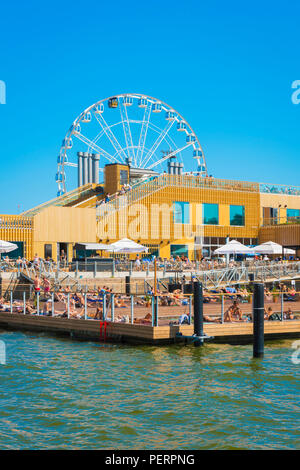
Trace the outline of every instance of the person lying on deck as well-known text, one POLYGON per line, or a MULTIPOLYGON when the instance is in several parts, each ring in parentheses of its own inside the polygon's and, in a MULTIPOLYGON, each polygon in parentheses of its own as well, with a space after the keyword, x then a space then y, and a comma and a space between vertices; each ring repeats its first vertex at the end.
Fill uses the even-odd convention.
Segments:
MULTIPOLYGON (((2 301, 0 303, 0 311, 5 312, 10 312, 11 308, 10 302, 6 302, 2 297, 2 301)), ((12 306, 12 312, 15 313, 19 313, 23 307, 23 303, 17 301, 13 301, 12 306)))
POLYGON ((115 298, 115 307, 120 308, 125 308, 127 307, 124 300, 121 296, 117 296, 119 297, 115 298))
POLYGON ((294 320, 295 318, 293 313, 291 309, 292 308, 287 308, 289 309, 285 312, 284 313, 283 318, 286 320, 294 320))
POLYGON ((151 324, 152 322, 152 315, 149 313, 147 313, 144 318, 134 318, 134 323, 141 324, 151 324))
POLYGON ((25 313, 28 314, 36 314, 37 312, 37 310, 33 308, 32 307, 29 302, 26 302, 25 307, 25 313))
MULTIPOLYGON (((41 314, 45 316, 52 316, 52 300, 50 299, 44 303, 43 308, 41 314)), ((54 315, 60 314, 62 312, 56 311, 54 309, 54 315)))
POLYGON ((115 322, 118 322, 129 323, 129 317, 128 315, 124 315, 122 316, 118 316, 115 320, 115 322))
MULTIPOLYGON (((75 318, 80 319, 84 318, 84 308, 83 308, 80 310, 73 309, 70 305, 69 313, 69 318, 75 318)), ((67 318, 68 316, 68 311, 67 304, 65 304, 65 310, 62 312, 58 312, 54 315, 58 317, 67 318)))

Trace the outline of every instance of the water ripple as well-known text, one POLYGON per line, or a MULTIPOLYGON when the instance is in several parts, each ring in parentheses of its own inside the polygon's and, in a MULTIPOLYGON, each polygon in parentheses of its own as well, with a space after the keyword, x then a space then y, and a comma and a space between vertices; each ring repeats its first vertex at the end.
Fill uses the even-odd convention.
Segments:
POLYGON ((30 334, 0 331, 0 337, 7 345, 7 364, 0 367, 0 448, 7 449, 229 449, 300 449, 299 417, 299 375, 300 367, 291 363, 291 340, 266 344, 265 358, 261 361, 253 360, 251 346, 235 346, 211 344, 200 348, 173 346, 160 348, 152 346, 133 347, 77 342, 66 339, 49 337, 43 334, 30 334))

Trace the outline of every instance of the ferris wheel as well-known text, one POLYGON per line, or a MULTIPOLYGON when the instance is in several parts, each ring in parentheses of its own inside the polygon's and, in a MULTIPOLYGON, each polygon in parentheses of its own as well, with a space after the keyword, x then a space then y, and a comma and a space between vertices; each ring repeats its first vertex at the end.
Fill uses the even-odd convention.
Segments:
POLYGON ((205 158, 199 140, 191 127, 183 117, 174 109, 162 101, 149 96, 138 94, 121 94, 101 100, 87 108, 75 119, 63 141, 57 163, 56 181, 58 185, 58 196, 65 194, 68 183, 69 189, 77 186, 75 172, 70 171, 66 173, 69 168, 78 167, 78 153, 91 156, 97 155, 100 160, 97 171, 101 172, 106 164, 126 164, 142 173, 149 171, 161 173, 170 169, 170 161, 175 161, 172 166, 179 167, 178 174, 189 173, 204 177, 207 173, 205 158))

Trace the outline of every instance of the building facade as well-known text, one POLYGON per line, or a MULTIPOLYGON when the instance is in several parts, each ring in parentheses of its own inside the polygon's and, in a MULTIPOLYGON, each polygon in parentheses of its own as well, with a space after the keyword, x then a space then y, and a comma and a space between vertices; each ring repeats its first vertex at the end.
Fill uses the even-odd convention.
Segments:
POLYGON ((149 252, 163 258, 185 255, 192 259, 198 259, 202 256, 210 257, 215 249, 224 244, 228 238, 238 240, 249 246, 269 240, 300 250, 300 188, 208 178, 186 174, 136 175, 132 176, 129 165, 111 164, 105 167, 104 184, 88 184, 19 215, 0 215, 0 239, 16 242, 19 248, 17 252, 12 252, 10 256, 24 256, 31 260, 35 254, 44 258, 58 259, 62 249, 70 261, 78 256, 76 245, 99 242, 104 243, 111 243, 125 237, 130 238, 149 247, 149 252))

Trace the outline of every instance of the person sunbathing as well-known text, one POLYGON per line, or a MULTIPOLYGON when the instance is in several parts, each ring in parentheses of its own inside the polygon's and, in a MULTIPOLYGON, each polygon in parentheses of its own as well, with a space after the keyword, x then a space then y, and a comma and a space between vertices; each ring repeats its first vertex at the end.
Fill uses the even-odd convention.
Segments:
POLYGON ((92 319, 102 320, 103 318, 103 311, 101 307, 97 307, 95 313, 90 313, 89 312, 88 317, 92 319))
POLYGON ((122 316, 118 316, 115 320, 115 322, 118 322, 129 323, 129 317, 128 315, 124 315, 122 316))
POLYGON ((121 296, 118 296, 118 298, 115 298, 115 307, 120 308, 125 308, 127 307, 124 300, 121 296))
MULTIPOLYGON (((84 318, 84 308, 80 309, 82 310, 77 310, 70 307, 69 310, 69 318, 75 318, 80 319, 84 318)), ((68 316, 68 308, 66 304, 65 305, 65 310, 62 312, 56 312, 55 316, 60 317, 67 318, 68 316)))
POLYGON ((294 320, 295 318, 293 313, 291 309, 292 308, 287 308, 289 309, 285 312, 284 313, 284 319, 287 320, 294 320))
POLYGON ((33 308, 32 307, 29 302, 26 302, 25 307, 25 314, 36 314, 37 312, 37 310, 33 308))
POLYGON ((221 319, 219 317, 215 317, 204 315, 203 314, 203 318, 204 322, 208 322, 221 323, 221 319))
POLYGON ((234 300, 232 305, 226 310, 224 317, 224 322, 228 322, 247 321, 243 319, 243 318, 241 309, 238 306, 238 304, 236 300, 234 300))
POLYGON ((268 309, 265 308, 264 311, 264 318, 265 320, 269 320, 271 316, 272 314, 273 316, 273 311, 271 307, 268 307, 268 309))
POLYGON ((75 302, 75 307, 77 307, 79 308, 84 306, 84 298, 82 294, 80 293, 75 292, 74 296, 72 298, 75 302))
POLYGON ((152 315, 149 313, 147 313, 144 318, 134 318, 134 323, 141 324, 148 324, 152 323, 152 315))
POLYGON ((273 299, 272 293, 271 293, 269 289, 265 288, 264 291, 265 300, 270 301, 274 300, 273 299))

